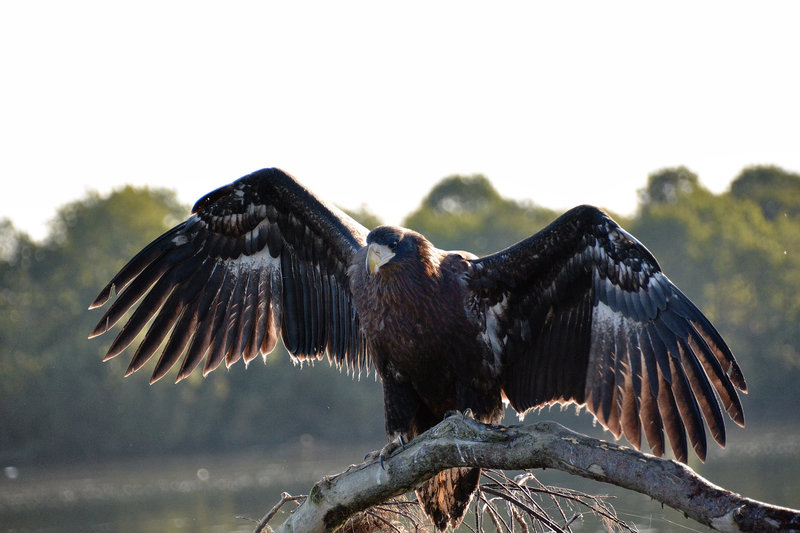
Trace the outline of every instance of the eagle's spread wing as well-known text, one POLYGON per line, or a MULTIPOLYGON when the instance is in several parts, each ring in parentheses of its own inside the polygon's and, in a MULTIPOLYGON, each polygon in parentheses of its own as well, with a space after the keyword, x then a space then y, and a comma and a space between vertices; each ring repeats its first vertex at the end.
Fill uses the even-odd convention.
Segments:
POLYGON ((503 364, 503 390, 517 412, 554 402, 582 403, 618 438, 622 433, 635 447, 640 447, 642 428, 653 454, 664 453, 664 428, 677 458, 685 462, 687 455, 686 431, 699 458, 706 457, 704 417, 715 440, 724 446, 725 430, 717 395, 734 422, 744 425, 743 411, 735 388, 746 391, 745 381, 731 352, 710 322, 664 274, 648 250, 600 210, 585 205, 569 211, 539 233, 503 251, 473 261, 470 285, 475 297, 473 304, 484 316, 487 338, 503 364))
POLYGON ((229 366, 242 357, 246 362, 273 349, 279 334, 289 352, 297 358, 321 358, 325 352, 337 364, 360 370, 368 365, 366 348, 350 293, 347 270, 351 256, 362 247, 368 230, 337 209, 327 206, 287 174, 277 169, 263 169, 200 198, 188 219, 156 239, 122 268, 89 307, 105 305, 114 289, 120 293, 89 337, 107 332, 124 314, 142 300, 110 347, 106 359, 119 355, 153 319, 130 363, 128 374, 140 368, 166 341, 151 380, 160 379, 184 355, 177 379, 183 379, 205 358, 204 374, 211 371, 224 361, 229 366))

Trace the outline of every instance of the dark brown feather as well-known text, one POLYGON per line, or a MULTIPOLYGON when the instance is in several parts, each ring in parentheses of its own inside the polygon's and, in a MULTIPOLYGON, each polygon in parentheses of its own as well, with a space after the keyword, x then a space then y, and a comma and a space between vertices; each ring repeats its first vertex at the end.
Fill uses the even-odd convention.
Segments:
POLYGON ((424 483, 416 492, 426 514, 440 531, 448 527, 456 528, 461 521, 478 486, 480 477, 480 468, 454 468, 440 472, 424 483))

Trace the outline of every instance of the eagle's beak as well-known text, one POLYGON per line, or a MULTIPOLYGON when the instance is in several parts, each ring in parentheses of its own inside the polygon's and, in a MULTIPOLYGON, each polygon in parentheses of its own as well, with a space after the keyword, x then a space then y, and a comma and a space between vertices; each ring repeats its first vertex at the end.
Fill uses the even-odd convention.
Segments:
POLYGON ((387 246, 374 243, 369 245, 367 252, 366 263, 367 270, 369 274, 373 274, 379 270, 379 268, 392 259, 396 255, 387 246))

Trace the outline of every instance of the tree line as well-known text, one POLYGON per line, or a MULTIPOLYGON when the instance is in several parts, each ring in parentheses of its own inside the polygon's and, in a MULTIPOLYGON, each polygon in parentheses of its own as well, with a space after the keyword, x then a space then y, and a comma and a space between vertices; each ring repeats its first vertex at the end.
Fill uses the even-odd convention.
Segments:
MULTIPOLYGON (((112 338, 86 339, 100 314, 85 309, 113 274, 148 242, 187 215, 171 191, 125 187, 104 196, 92 194, 59 209, 47 239, 37 243, 7 221, 0 222, 0 459, 1 463, 87 460, 157 453, 189 453, 296 444, 309 436, 330 443, 373 449, 384 440, 381 390, 373 376, 346 376, 322 362, 296 369, 280 345, 263 364, 252 363, 247 371, 241 363, 203 378, 198 371, 178 386, 167 378, 149 387, 147 370, 122 379, 128 360, 126 354, 102 364, 101 359, 112 338)), ((744 169, 725 192, 717 195, 704 188, 697 175, 683 167, 664 169, 650 175, 634 216, 613 216, 653 252, 670 278, 708 315, 732 347, 744 371, 751 393, 743 400, 749 424, 799 424, 797 384, 800 371, 800 176, 770 165, 744 169)), ((495 251, 528 236, 553 220, 560 212, 531 203, 501 197, 486 176, 450 176, 437 183, 403 223, 423 233, 441 249, 467 249, 479 255, 495 251)), ((364 210, 352 214, 370 228, 380 223, 376 216, 364 210)))

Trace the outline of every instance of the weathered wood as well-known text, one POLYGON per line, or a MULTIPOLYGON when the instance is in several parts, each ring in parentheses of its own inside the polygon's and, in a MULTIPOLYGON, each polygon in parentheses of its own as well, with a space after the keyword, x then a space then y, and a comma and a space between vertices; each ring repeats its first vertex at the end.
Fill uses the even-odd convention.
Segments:
POLYGON ((312 489, 307 500, 278 528, 277 532, 312 533, 335 530, 355 513, 409 491, 421 482, 443 469, 459 466, 476 466, 509 470, 550 468, 608 483, 639 492, 682 512, 687 516, 718 531, 729 532, 800 532, 800 511, 751 500, 712 484, 681 463, 656 457, 622 446, 581 435, 553 422, 542 422, 527 426, 490 426, 459 416, 452 416, 420 436, 386 461, 383 469, 378 461, 352 466, 343 473, 320 480, 312 489))

